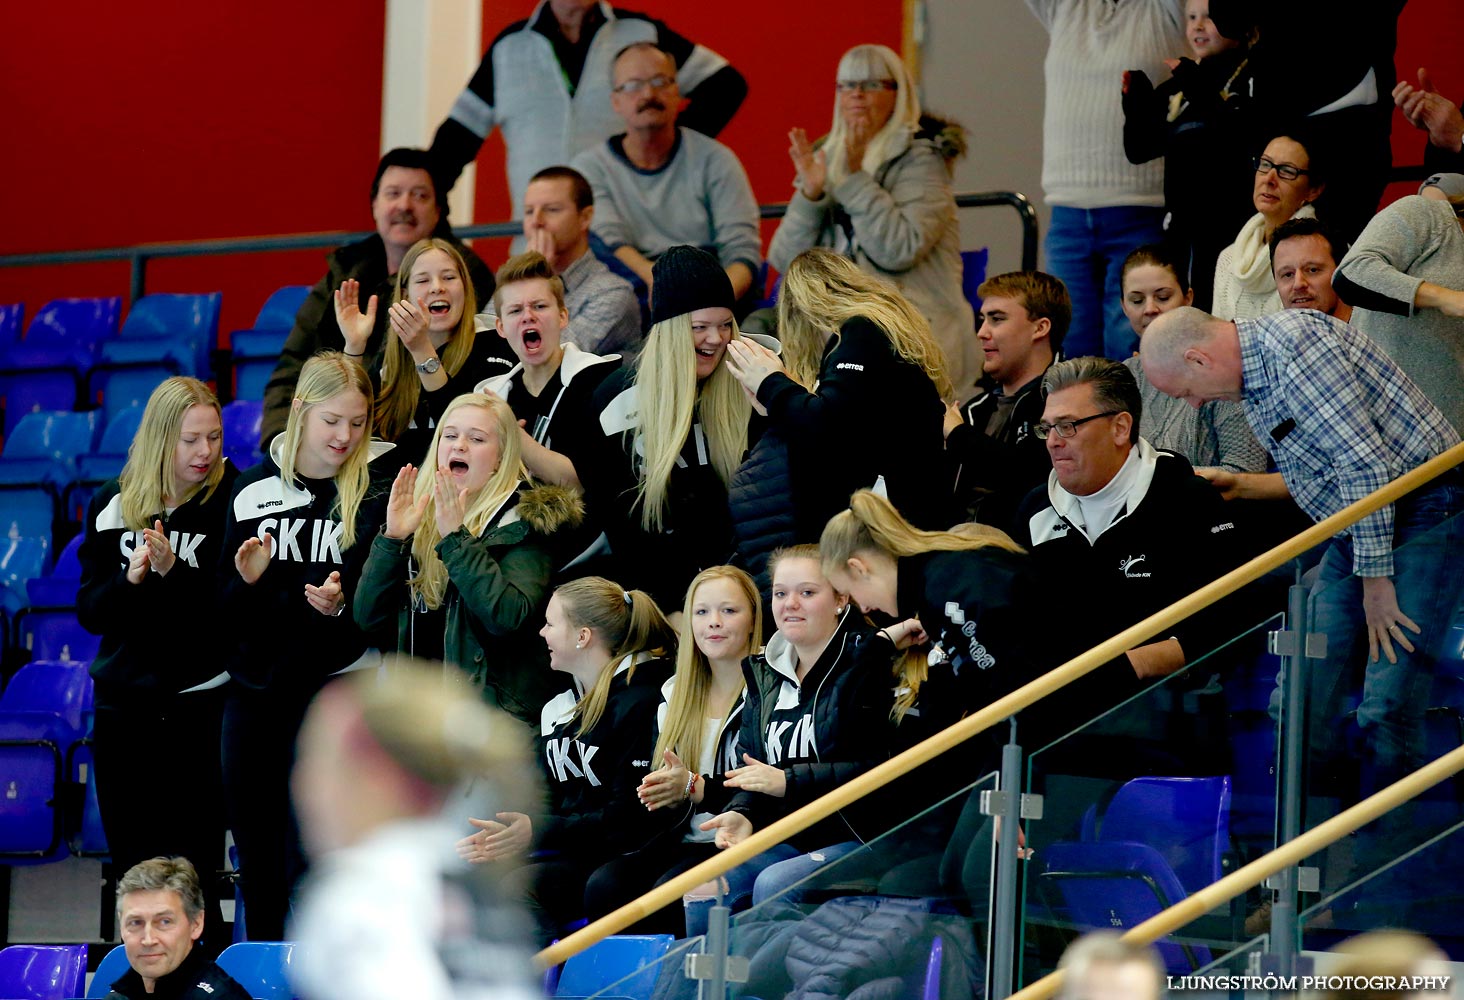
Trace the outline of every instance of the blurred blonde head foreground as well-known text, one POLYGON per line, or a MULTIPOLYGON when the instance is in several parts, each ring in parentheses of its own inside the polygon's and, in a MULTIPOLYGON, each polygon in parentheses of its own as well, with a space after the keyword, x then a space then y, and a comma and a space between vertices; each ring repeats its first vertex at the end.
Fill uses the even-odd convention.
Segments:
POLYGON ((1451 968, 1447 954, 1431 939, 1412 931, 1388 929, 1371 931, 1348 938, 1331 949, 1337 960, 1319 968, 1317 974, 1329 977, 1328 988, 1310 996, 1324 1000, 1445 1000, 1454 995, 1450 988, 1451 968), (1420 980, 1429 980, 1433 982, 1414 988, 1420 980), (1407 988, 1400 982, 1405 979, 1411 981, 1407 988), (1390 980, 1397 985, 1390 989, 1390 980))
POLYGON ((453 668, 405 657, 388 657, 380 670, 358 671, 330 684, 315 698, 302 725, 292 787, 306 845, 313 856, 353 845, 384 825, 397 821, 438 817, 461 822, 459 799, 472 790, 476 802, 486 795, 501 806, 534 811, 540 795, 528 732, 517 719, 485 704, 453 668))

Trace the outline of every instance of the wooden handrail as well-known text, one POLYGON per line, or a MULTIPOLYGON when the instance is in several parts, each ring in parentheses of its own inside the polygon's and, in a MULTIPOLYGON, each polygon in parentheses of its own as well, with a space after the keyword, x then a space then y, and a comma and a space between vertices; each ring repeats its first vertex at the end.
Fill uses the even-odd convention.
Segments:
MULTIPOLYGON (((1220 906, 1285 868, 1292 866, 1464 769, 1464 746, 1461 746, 1255 860, 1127 931, 1122 937, 1126 941, 1142 944, 1152 943, 1220 906)), ((1057 971, 1013 994, 1010 1000, 1045 1000, 1061 987, 1064 972, 1057 971)))
POLYGON ((780 819, 736 844, 539 952, 535 959, 544 967, 552 966, 676 901, 687 892, 798 833, 1043 698, 1337 534, 1355 522, 1464 462, 1464 443, 1423 464, 1299 534, 978 711, 780 819))

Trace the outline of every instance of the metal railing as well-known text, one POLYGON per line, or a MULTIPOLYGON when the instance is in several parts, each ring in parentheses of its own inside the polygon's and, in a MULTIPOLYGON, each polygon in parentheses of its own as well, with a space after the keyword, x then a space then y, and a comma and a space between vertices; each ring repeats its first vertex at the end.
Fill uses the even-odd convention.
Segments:
MULTIPOLYGON (((1464 463, 1464 443, 1436 457, 1192 593, 947 728, 762 829, 707 860, 539 952, 536 960, 546 967, 560 963, 681 898, 686 893, 810 827, 1091 672, 1120 655, 1325 542, 1359 520, 1464 463)), ((1338 839, 1376 815, 1357 811, 1372 802, 1382 812, 1424 790, 1424 785, 1401 796, 1387 789, 1312 831, 1262 858, 1210 888, 1223 885, 1226 900, 1281 869, 1294 870, 1294 865, 1322 841, 1319 830, 1338 839)), ((1423 769, 1431 786, 1464 766, 1463 749, 1423 769)), ((1018 796, 1010 794, 1007 832, 998 836, 998 851, 1015 858, 1018 796)), ((1158 916, 1130 932, 1151 929, 1155 940, 1182 923, 1161 923, 1158 916)), ((1187 901, 1171 910, 1191 914, 1200 904, 1187 901)), ((1293 877, 1282 885, 1294 903, 1296 882, 1293 877)), ((1003 791, 1016 791, 1015 784, 1003 784, 1003 791)))
MULTIPOLYGON (((147 266, 150 261, 160 259, 271 252, 334 247, 373 235, 368 231, 353 232, 335 231, 283 235, 140 244, 132 246, 19 254, 0 256, 0 267, 16 267, 123 261, 130 263, 129 297, 133 302, 146 293, 147 266)), ((1022 228, 1022 269, 1036 269, 1038 256, 1038 226, 1036 209, 1026 196, 1017 191, 959 193, 955 196, 957 208, 1008 206, 1017 212, 1022 228)), ((454 233, 461 239, 516 237, 522 233, 521 223, 509 221, 454 227, 454 233)), ((779 219, 786 213, 787 203, 774 203, 759 206, 760 218, 779 219)))

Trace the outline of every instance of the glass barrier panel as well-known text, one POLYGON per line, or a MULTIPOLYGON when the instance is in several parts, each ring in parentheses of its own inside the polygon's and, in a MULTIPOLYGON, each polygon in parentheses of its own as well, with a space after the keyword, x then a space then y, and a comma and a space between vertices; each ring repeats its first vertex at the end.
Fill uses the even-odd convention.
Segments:
MULTIPOLYGON (((1237 630, 1210 652, 1191 659, 1185 667, 1035 749, 1027 758, 1026 791, 1042 795, 1042 819, 1026 824, 1026 842, 1032 852, 1025 867, 1018 987, 1028 985, 1053 971, 1067 945, 1086 930, 1130 928, 1271 848, 1274 828, 1274 726, 1265 708, 1278 661, 1268 651, 1267 634, 1281 627, 1283 615, 1276 614, 1237 630)), ((1208 914, 1159 947, 1168 973, 1176 976, 1194 973, 1255 935, 1245 929, 1246 899, 1208 914)))
MULTIPOLYGON (((1325 556, 1309 595, 1309 631, 1326 636, 1326 657, 1307 661, 1306 760, 1297 779, 1303 831, 1464 743, 1464 616, 1460 593, 1464 585, 1464 515, 1437 516, 1459 508, 1460 490, 1441 488, 1395 503, 1395 535, 1405 542, 1394 550, 1390 590, 1397 607, 1383 616, 1400 622, 1399 612, 1420 631, 1403 624, 1390 630, 1407 638, 1413 652, 1391 640, 1396 663, 1369 653, 1363 582, 1353 575, 1347 545, 1339 544, 1325 556)), ((1303 862, 1314 870, 1322 898, 1330 898, 1435 838, 1459 819, 1464 785, 1457 781, 1445 783, 1303 862)), ((1311 906, 1317 895, 1303 894, 1300 906, 1311 906)), ((1463 906, 1457 912, 1459 926, 1464 926, 1463 906)))
MULTIPOLYGON (((755 867, 780 858, 782 862, 737 876, 753 875, 754 905, 732 917, 731 952, 749 959, 750 979, 728 991, 731 997, 782 997, 818 983, 817 992, 843 996, 878 980, 880 994, 926 998, 983 995, 986 989, 988 910, 993 868, 993 820, 981 813, 982 793, 997 788, 995 772, 956 788, 881 835, 862 843, 849 838, 862 817, 839 815, 756 861, 755 867)), ((942 758, 891 784, 878 801, 896 803, 930 792, 933 768, 944 766, 942 758)))

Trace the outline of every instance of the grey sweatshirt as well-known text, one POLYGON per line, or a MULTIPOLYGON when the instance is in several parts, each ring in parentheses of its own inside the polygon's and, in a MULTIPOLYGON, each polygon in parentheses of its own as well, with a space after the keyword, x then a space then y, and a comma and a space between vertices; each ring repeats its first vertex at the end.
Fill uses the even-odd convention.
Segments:
POLYGON ((1464 431, 1464 319, 1448 316, 1436 309, 1417 309, 1412 301, 1424 280, 1452 289, 1464 289, 1464 228, 1448 203, 1408 195, 1385 208, 1372 219, 1337 268, 1333 284, 1342 299, 1355 307, 1351 323, 1377 343, 1447 417, 1456 430, 1464 431))

